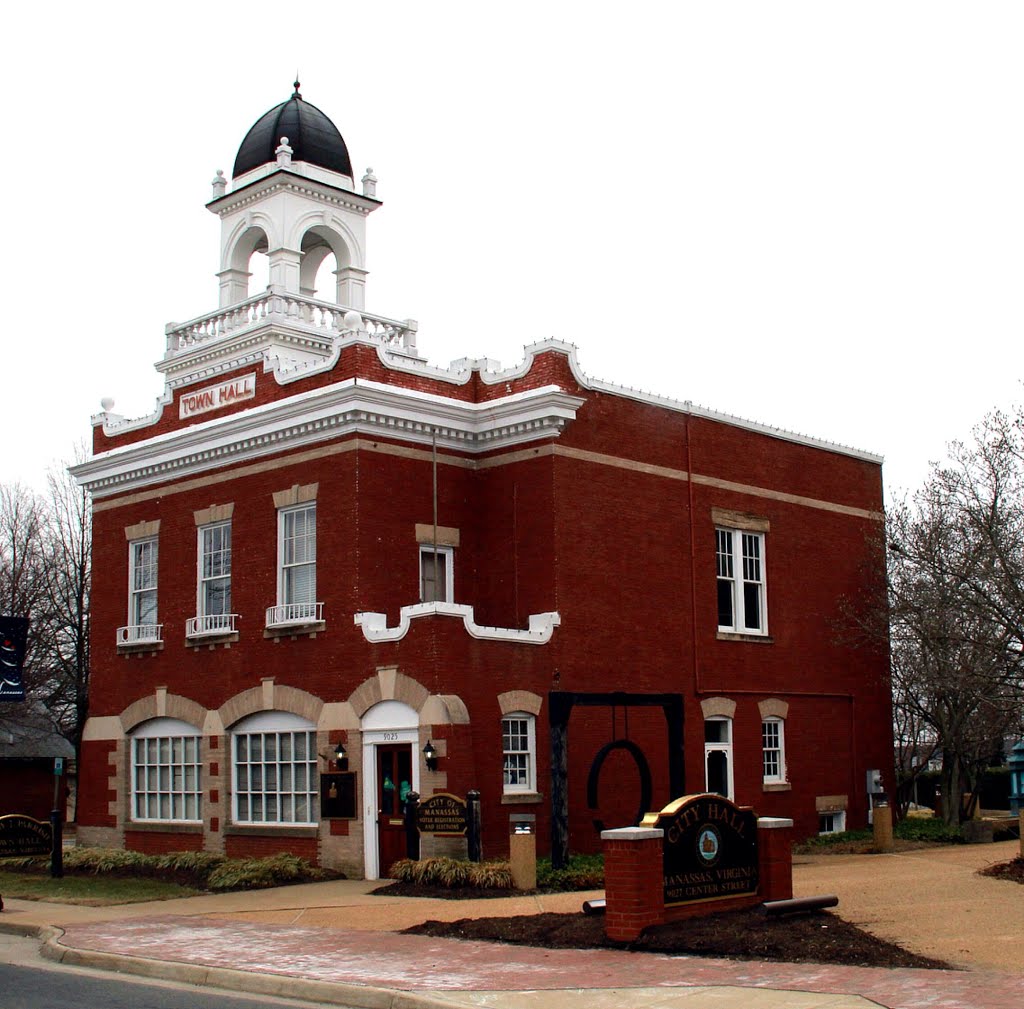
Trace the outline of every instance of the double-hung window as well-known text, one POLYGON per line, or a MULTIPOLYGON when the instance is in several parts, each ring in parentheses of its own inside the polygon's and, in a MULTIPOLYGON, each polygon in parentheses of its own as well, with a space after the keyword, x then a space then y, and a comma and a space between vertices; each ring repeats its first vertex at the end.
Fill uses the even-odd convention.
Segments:
POLYGON ((234 630, 234 616, 231 605, 231 574, 232 566, 231 521, 201 526, 198 531, 198 568, 197 617, 187 623, 189 636, 229 633, 234 630))
POLYGON ((722 631, 759 635, 766 634, 765 576, 764 569, 764 534, 757 532, 750 532, 738 529, 716 528, 716 541, 718 629, 722 631))
POLYGON ((445 546, 438 546, 435 551, 433 545, 421 544, 419 548, 420 572, 420 601, 425 602, 454 602, 453 548, 445 546))
POLYGON ((786 781, 784 721, 780 718, 772 717, 762 720, 762 737, 763 781, 769 784, 778 784, 786 781))
POLYGON ((129 542, 129 603, 128 626, 120 630, 119 643, 128 644, 139 642, 160 640, 162 628, 158 622, 157 601, 158 557, 158 539, 155 537, 129 542))
POLYGON ((252 715, 232 728, 233 815, 236 823, 313 824, 317 822, 316 800, 318 787, 316 737, 315 727, 306 720, 288 712, 272 711, 252 715))
POLYGON ((133 733, 131 739, 132 819, 136 821, 171 821, 195 823, 201 821, 201 736, 199 730, 186 722, 169 718, 158 718, 145 723, 133 733))
POLYGON ((307 623, 320 620, 321 606, 316 600, 316 503, 312 503, 279 510, 279 565, 278 604, 268 616, 268 624, 307 623))
POLYGON ((503 779, 503 789, 505 793, 528 792, 536 792, 536 750, 535 715, 523 712, 512 712, 502 717, 503 779))

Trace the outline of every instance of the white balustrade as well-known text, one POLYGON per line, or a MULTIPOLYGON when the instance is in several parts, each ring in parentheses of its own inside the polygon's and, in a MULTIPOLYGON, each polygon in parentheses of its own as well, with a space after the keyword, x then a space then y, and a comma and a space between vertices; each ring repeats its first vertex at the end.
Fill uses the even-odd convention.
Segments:
POLYGON ((320 623, 323 619, 323 602, 301 603, 284 604, 268 607, 266 613, 266 628, 273 628, 320 623))
POLYGON ((333 337, 364 335, 383 343, 415 352, 417 326, 413 320, 398 321, 359 312, 363 330, 347 329, 344 316, 351 310, 341 306, 296 295, 267 292, 234 305, 200 317, 180 325, 168 325, 166 332, 168 357, 238 331, 270 323, 276 319, 311 329, 316 332, 333 337))
POLYGON ((129 645, 153 643, 160 643, 162 639, 162 624, 143 624, 120 627, 117 630, 117 645, 129 645))
POLYGON ((235 632, 237 614, 231 613, 229 614, 210 614, 188 618, 186 622, 186 637, 191 638, 229 634, 235 632))

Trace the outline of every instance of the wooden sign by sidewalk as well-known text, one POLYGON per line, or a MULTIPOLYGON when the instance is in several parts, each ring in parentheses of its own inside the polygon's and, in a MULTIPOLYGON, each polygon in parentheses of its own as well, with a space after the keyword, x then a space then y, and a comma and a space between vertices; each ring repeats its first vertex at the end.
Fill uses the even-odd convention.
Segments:
POLYGON ((449 793, 437 793, 421 800, 416 813, 419 833, 427 833, 440 836, 464 836, 467 829, 467 805, 466 800, 449 793))
POLYGON ((18 814, 0 816, 0 857, 39 854, 50 854, 53 845, 51 823, 18 814))
POLYGON ((664 829, 664 901, 666 907, 698 902, 712 901, 757 894, 759 877, 757 819, 751 807, 740 807, 718 794, 699 794, 675 800, 659 812, 646 815, 641 826, 664 829))

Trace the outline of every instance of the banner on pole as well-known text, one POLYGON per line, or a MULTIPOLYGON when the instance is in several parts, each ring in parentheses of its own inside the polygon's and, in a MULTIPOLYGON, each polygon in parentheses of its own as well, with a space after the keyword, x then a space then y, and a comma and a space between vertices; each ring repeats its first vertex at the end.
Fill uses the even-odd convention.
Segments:
POLYGON ((25 617, 0 616, 0 701, 25 701, 25 693, 22 673, 25 654, 29 620, 25 617))

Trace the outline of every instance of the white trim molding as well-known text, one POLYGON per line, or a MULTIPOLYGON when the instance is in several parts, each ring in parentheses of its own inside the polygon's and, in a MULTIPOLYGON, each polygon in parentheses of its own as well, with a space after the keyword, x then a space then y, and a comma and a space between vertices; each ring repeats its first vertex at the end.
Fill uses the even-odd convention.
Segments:
POLYGON ((551 640, 555 627, 560 626, 560 615, 554 611, 530 615, 528 629, 488 627, 477 624, 474 619, 474 608, 468 605, 436 602, 402 606, 398 624, 393 627, 387 627, 387 615, 383 613, 359 612, 354 615, 354 623, 361 628, 365 638, 371 642, 391 642, 401 640, 408 632, 413 619, 431 616, 448 616, 461 618, 468 634, 476 639, 504 641, 542 645, 551 640))
POLYGON ((478 404, 365 380, 351 379, 224 417, 200 423, 102 453, 71 469, 76 479, 97 497, 222 468, 236 461, 249 460, 360 433, 427 445, 436 437, 438 447, 473 454, 558 436, 585 401, 551 384, 478 404))

